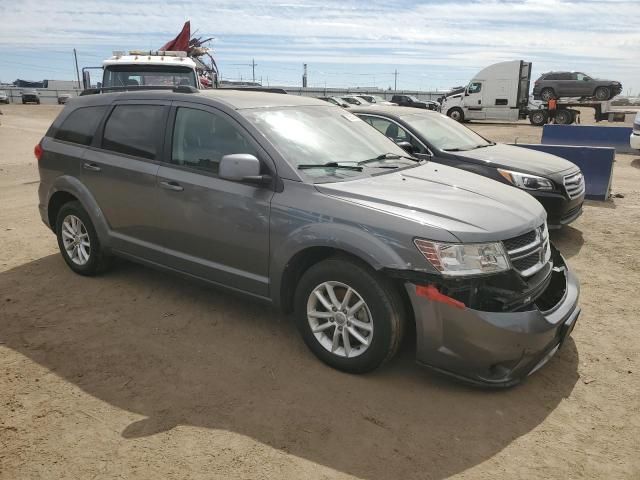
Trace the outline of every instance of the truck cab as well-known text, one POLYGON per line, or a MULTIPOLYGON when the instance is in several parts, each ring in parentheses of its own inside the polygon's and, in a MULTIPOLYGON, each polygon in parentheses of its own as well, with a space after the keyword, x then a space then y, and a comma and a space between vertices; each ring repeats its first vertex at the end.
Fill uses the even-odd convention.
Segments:
POLYGON ((488 66, 476 74, 462 92, 457 94, 448 96, 444 99, 441 111, 457 121, 470 120, 490 120, 517 121, 521 115, 521 110, 527 107, 531 70, 531 63, 519 60, 502 62, 488 66))
POLYGON ((102 67, 89 67, 83 68, 84 89, 93 88, 88 70, 95 69, 102 69, 102 82, 96 85, 106 91, 110 89, 122 89, 149 86, 160 87, 190 86, 196 88, 201 88, 196 63, 183 52, 161 51, 134 51, 127 53, 123 52, 113 52, 113 56, 103 62, 102 67))

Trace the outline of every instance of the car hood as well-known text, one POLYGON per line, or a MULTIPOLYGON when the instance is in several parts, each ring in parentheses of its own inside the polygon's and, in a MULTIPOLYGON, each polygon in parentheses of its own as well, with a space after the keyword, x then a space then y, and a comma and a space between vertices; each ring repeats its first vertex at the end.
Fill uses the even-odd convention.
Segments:
POLYGON ((547 153, 511 145, 503 144, 497 144, 492 146, 454 153, 458 157, 477 160, 485 164, 491 164, 492 166, 545 176, 570 170, 578 170, 577 166, 571 162, 560 157, 547 153))
POLYGON ((540 203, 528 194, 515 188, 469 172, 427 161, 424 165, 391 173, 351 181, 315 185, 322 193, 407 219, 420 225, 415 235, 436 240, 442 239, 445 230, 463 242, 479 242, 504 240, 534 229, 546 220, 546 212, 540 203))

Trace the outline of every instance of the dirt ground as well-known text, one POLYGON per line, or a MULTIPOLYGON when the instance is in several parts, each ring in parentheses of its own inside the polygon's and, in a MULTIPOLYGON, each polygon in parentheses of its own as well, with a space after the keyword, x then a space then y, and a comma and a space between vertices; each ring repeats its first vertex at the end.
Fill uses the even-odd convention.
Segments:
MULTIPOLYGON (((607 202, 588 202, 580 220, 552 237, 581 279, 583 313, 572 337, 551 362, 521 386, 501 392, 467 388, 415 366, 410 341, 396 360, 373 374, 352 377, 327 368, 309 353, 288 318, 251 301, 125 262, 103 276, 85 279, 70 272, 59 255, 54 235, 42 225, 37 210, 37 170, 32 150, 60 108, 53 106, 2 106, 0 133, 0 479, 225 479, 229 478, 326 479, 361 478, 371 480, 465 478, 469 479, 522 478, 640 478, 640 258, 640 155, 617 155, 613 191, 625 195, 607 202)), ((501 141, 539 142, 541 128, 526 125, 470 125, 486 136, 501 141)))

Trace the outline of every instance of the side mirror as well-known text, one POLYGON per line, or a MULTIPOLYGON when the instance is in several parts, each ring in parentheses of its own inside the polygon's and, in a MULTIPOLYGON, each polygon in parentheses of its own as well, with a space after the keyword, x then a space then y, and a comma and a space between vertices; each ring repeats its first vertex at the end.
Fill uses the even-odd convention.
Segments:
POLYGON ((271 182, 271 175, 260 175, 260 162, 254 155, 248 154, 233 154, 223 156, 220 162, 218 174, 219 178, 234 181, 241 181, 259 184, 267 184, 271 182))
POLYGON ((416 150, 412 144, 410 142, 406 141, 397 141, 396 144, 397 145, 408 153, 413 155, 416 151, 416 150))

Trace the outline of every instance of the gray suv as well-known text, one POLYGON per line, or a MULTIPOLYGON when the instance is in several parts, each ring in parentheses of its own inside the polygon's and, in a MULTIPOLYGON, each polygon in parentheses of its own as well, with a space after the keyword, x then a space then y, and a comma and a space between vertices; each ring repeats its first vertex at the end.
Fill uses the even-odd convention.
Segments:
POLYGON ((152 91, 90 95, 71 99, 35 149, 40 175, 39 206, 42 219, 57 236, 60 252, 70 269, 81 275, 93 275, 105 269, 115 255, 243 293, 293 314, 304 341, 316 356, 334 368, 353 373, 369 372, 394 356, 408 327, 415 325, 418 362, 467 381, 496 386, 513 385, 544 364, 566 339, 578 319, 578 282, 549 240, 543 207, 529 194, 475 174, 407 156, 403 150, 347 110, 307 97, 251 92, 213 90, 199 93, 152 91))
POLYGON ((534 84, 533 94, 535 99, 540 99, 547 102, 553 98, 568 97, 593 97, 600 101, 604 101, 609 100, 622 92, 622 86, 620 82, 608 80, 595 79, 581 72, 549 72, 542 75, 534 84))

